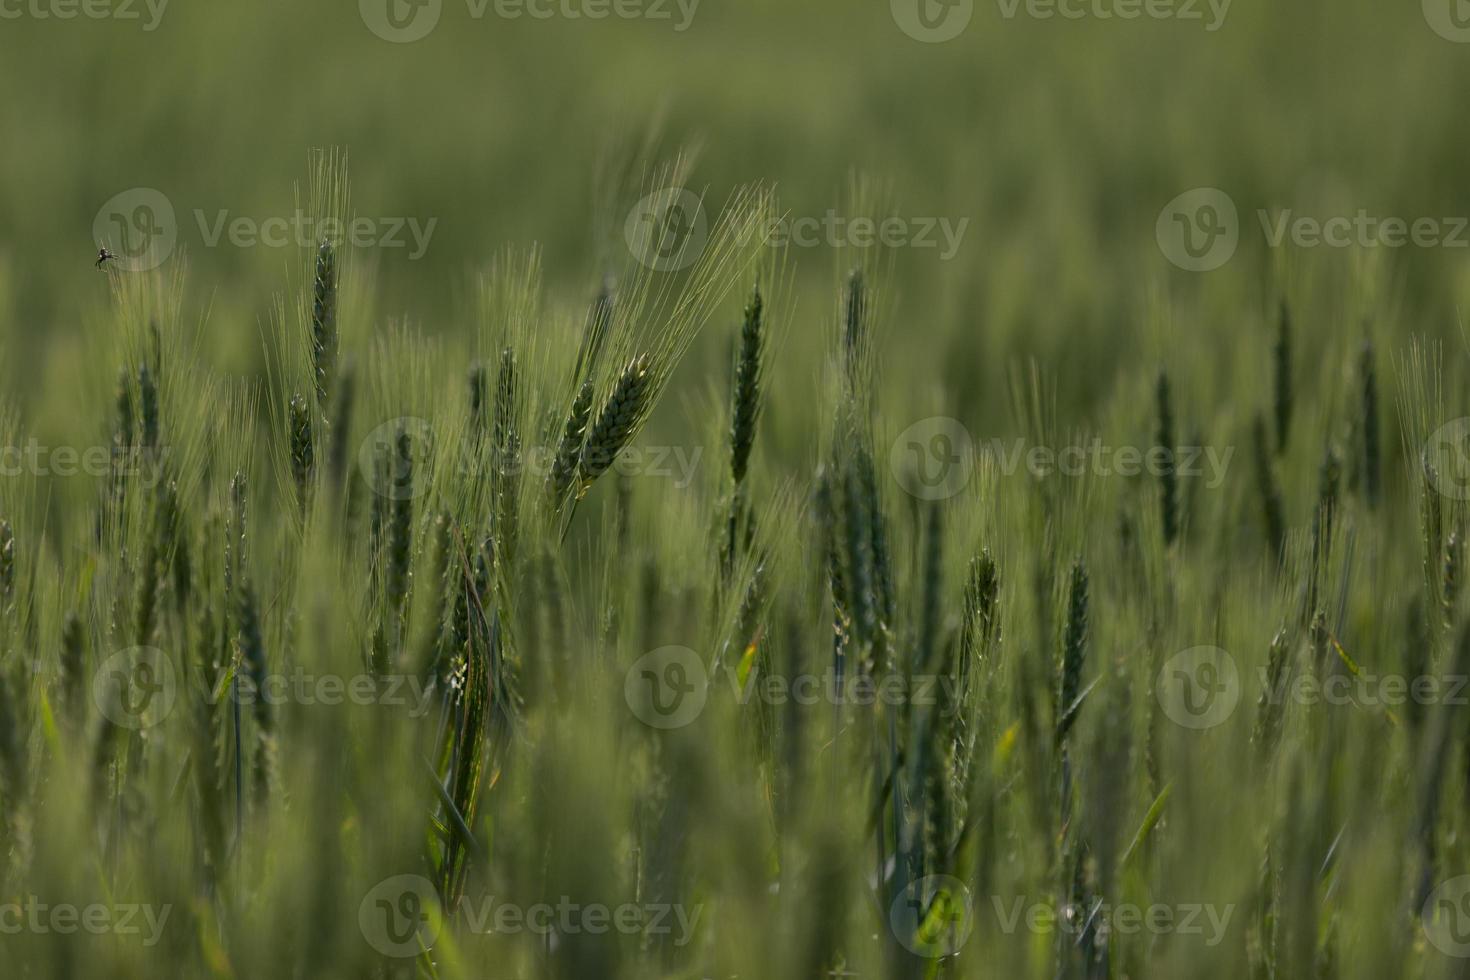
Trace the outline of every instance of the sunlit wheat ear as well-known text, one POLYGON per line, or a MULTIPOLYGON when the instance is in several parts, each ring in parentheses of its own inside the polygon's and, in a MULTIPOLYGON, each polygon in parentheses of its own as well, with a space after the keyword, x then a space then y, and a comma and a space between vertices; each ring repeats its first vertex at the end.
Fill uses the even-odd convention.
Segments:
POLYGON ((311 413, 305 398, 299 392, 291 398, 288 409, 290 468, 299 506, 303 514, 307 509, 316 466, 313 427, 311 413))
POLYGON ((1156 445, 1162 450, 1164 461, 1159 473, 1159 485, 1164 543, 1167 547, 1177 540, 1180 528, 1180 500, 1175 461, 1175 428, 1169 381, 1166 372, 1160 371, 1156 389, 1157 415, 1156 445))
POLYGON ((317 250, 314 269, 311 316, 311 348, 313 375, 318 410, 326 414, 330 409, 329 399, 338 357, 339 339, 337 320, 337 276, 335 248, 329 240, 323 240, 317 250))
POLYGON ((1273 382, 1275 437, 1275 451, 1278 456, 1284 454, 1289 437, 1293 399, 1292 376, 1291 318, 1286 300, 1283 298, 1280 303, 1276 336, 1273 348, 1273 382))
POLYGON ((736 487, 744 482, 755 437, 761 406, 762 355, 764 350, 763 303, 758 286, 753 290, 744 312, 740 340, 740 348, 736 363, 732 397, 731 432, 731 471, 736 487))
POLYGON ((582 383, 566 418, 548 479, 548 494, 554 506, 560 506, 570 492, 576 477, 594 405, 595 389, 591 380, 582 383))
POLYGON ((597 415, 582 451, 579 465, 580 495, 584 495, 592 485, 611 465, 618 454, 627 444, 650 408, 653 381, 649 357, 640 356, 632 360, 617 379, 611 394, 597 415))

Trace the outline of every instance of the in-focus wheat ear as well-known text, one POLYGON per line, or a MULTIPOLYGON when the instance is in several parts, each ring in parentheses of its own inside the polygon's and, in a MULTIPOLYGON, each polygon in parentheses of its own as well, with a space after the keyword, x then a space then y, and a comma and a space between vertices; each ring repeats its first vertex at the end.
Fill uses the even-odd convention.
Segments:
POLYGON ((289 402, 288 411, 290 467, 299 507, 304 515, 308 506, 310 493, 315 471, 315 454, 312 418, 306 400, 300 393, 296 393, 289 402))
POLYGON ((763 314, 763 301, 758 285, 753 291, 744 311, 740 340, 740 348, 735 368, 732 398, 731 433, 731 469, 734 482, 739 487, 745 478, 754 441, 761 407, 762 356, 764 345, 763 314))
POLYGON ((339 340, 337 321, 337 277, 335 248, 330 241, 324 239, 317 249, 314 272, 311 317, 311 348, 314 384, 319 412, 327 413, 329 409, 329 397, 338 354, 339 340))
POLYGON ((555 506, 559 506, 566 498, 575 480, 594 405, 595 390, 591 379, 582 383, 574 399, 565 422, 547 483, 549 495, 555 506))
POLYGON ((584 495, 596 480, 609 468, 619 452, 623 449, 648 409, 652 387, 650 359, 644 355, 633 359, 620 375, 609 398, 598 414, 582 451, 579 468, 580 495, 584 495))

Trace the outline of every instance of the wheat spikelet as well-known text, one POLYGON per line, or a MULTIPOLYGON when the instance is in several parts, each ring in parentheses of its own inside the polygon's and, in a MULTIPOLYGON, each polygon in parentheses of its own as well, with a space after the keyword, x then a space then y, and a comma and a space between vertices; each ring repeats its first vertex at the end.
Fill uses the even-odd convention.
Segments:
POLYGON ((651 407, 652 381, 650 360, 641 356, 632 360, 619 376, 611 394, 597 415, 582 451, 579 466, 581 496, 605 472, 629 441, 651 407))

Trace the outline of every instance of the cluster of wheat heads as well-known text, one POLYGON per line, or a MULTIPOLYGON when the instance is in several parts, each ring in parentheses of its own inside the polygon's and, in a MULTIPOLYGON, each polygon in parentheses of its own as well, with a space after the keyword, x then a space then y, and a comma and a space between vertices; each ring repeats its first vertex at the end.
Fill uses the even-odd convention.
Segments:
MULTIPOLYGON (((536 252, 502 252, 476 284, 465 343, 399 323, 371 327, 369 278, 349 250, 327 239, 301 257, 299 281, 274 310, 260 382, 224 378, 210 364, 206 329, 185 322, 182 273, 109 273, 113 299, 73 415, 107 464, 92 480, 9 475, 0 499, 0 907, 5 976, 558 977, 1453 976, 1454 879, 1466 869, 1467 715, 1454 698, 1347 704, 1280 695, 1301 680, 1458 676, 1470 669, 1464 579, 1465 506, 1434 434, 1452 416, 1441 388, 1463 374, 1429 345, 1384 358, 1385 334, 1339 340, 1319 310, 1330 283, 1305 282, 1258 321, 1236 364, 1199 364, 1168 345, 1125 372, 1089 430, 1132 439, 1159 460, 1147 475, 1013 473, 996 453, 965 456, 971 479, 943 500, 909 492, 900 429, 945 405, 894 384, 881 350, 893 306, 879 262, 844 269, 829 315, 799 312, 787 259, 762 241, 774 204, 756 189, 714 208, 709 244, 682 273, 629 267, 578 297, 545 288, 536 252), (625 467, 699 333, 730 353, 693 423, 706 453, 694 483, 676 491, 625 467), (795 320, 823 325, 821 380, 799 391, 775 356, 795 320), (1218 687, 1229 663, 1233 711, 1199 725, 1163 693, 1178 680, 1218 687), (61 929, 37 904, 135 911, 135 929, 61 929), (1192 447, 1240 445, 1221 487, 1201 487, 1192 447)), ((1012 428, 1036 446, 1086 445, 1066 399, 1035 365, 1011 372, 1012 428)), ((308 183, 310 209, 348 213, 342 161, 325 156, 308 183)), ((35 420, 6 406, 0 436, 18 446, 35 420)))

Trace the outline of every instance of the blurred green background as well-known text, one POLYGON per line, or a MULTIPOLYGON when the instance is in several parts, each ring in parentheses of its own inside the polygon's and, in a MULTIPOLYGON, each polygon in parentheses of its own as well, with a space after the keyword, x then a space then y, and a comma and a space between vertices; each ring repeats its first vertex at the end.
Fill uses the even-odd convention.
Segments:
MULTIPOLYGON (((205 244, 195 213, 257 219, 289 213, 313 146, 348 150, 356 214, 437 219, 428 253, 413 262, 404 248, 369 254, 379 319, 406 318, 431 335, 465 330, 468 283, 502 245, 541 244, 550 286, 589 297, 619 242, 594 195, 594 174, 611 147, 655 132, 664 148, 701 147, 693 182, 718 202, 738 183, 770 182, 796 217, 841 210, 853 175, 873 179, 894 214, 970 221, 959 252, 947 262, 933 248, 892 250, 887 368, 898 377, 942 377, 976 411, 997 406, 1005 362, 1037 354, 1083 414, 1108 387, 1106 366, 1145 351, 1143 325, 1167 304, 1191 343, 1229 348, 1249 323, 1189 312, 1198 294, 1232 295, 1234 308, 1253 313, 1273 307, 1282 256, 1266 247, 1254 211, 1285 206, 1306 214, 1450 215, 1470 213, 1470 159, 1457 94, 1470 85, 1470 47, 1435 33, 1428 8, 1365 2, 1277 4, 1235 0, 1216 31, 1208 5, 1190 2, 1199 19, 1099 19, 1038 18, 993 1, 975 3, 969 27, 948 43, 921 43, 903 32, 888 1, 702 0, 686 30, 672 2, 668 19, 512 19, 445 0, 437 27, 416 43, 391 43, 372 33, 357 3, 166 4, 158 21, 138 2, 136 20, 36 17, 38 0, 10 0, 0 24, 0 174, 0 301, 11 386, 62 385, 67 361, 83 350, 81 325, 105 307, 106 279, 92 270, 94 217, 112 196, 136 187, 158 188, 176 208, 190 300, 225 371, 258 370, 262 327, 296 250, 205 244), (1198 185, 1223 188, 1241 209, 1241 248, 1228 264, 1212 273, 1186 273, 1167 262, 1153 236, 1160 207, 1198 185)), ((1452 329, 1465 249, 1408 247, 1376 255, 1414 327, 1432 333, 1452 329)), ((794 250, 800 293, 782 370, 805 377, 830 314, 834 271, 850 259, 813 247, 794 250)), ((1306 260, 1345 265, 1344 250, 1318 248, 1306 260)), ((1342 326, 1371 311, 1341 309, 1342 326)))

